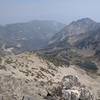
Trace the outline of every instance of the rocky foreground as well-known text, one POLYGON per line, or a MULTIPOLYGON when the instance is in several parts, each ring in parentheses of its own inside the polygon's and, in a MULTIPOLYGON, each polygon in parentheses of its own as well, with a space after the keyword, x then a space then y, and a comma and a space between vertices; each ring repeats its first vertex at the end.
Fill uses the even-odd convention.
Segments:
POLYGON ((1 57, 0 64, 0 100, 99 100, 100 98, 100 86, 99 81, 100 83, 100 78, 96 76, 94 77, 89 76, 86 71, 74 66, 75 65, 65 66, 56 66, 54 65, 50 62, 41 58, 41 57, 36 54, 30 53, 24 53, 22 54, 9 56, 5 57, 1 57))

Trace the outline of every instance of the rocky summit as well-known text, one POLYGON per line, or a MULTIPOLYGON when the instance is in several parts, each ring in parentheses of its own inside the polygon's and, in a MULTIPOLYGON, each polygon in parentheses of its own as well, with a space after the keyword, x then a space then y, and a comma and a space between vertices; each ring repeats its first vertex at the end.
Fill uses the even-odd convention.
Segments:
POLYGON ((0 100, 96 100, 100 98, 100 86, 99 81, 100 83, 100 78, 96 76, 95 77, 89 76, 91 75, 84 70, 74 65, 67 66, 56 66, 52 63, 45 59, 41 56, 35 53, 22 53, 24 54, 15 55, 11 55, 3 57, 1 57, 0 64, 0 100))

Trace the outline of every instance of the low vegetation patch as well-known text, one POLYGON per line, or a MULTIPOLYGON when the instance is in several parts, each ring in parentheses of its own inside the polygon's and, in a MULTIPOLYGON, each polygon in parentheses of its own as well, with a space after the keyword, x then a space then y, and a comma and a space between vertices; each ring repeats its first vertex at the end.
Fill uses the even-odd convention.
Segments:
POLYGON ((0 65, 0 70, 4 70, 7 71, 7 69, 4 65, 0 65))
POLYGON ((51 55, 52 56, 48 55, 42 55, 42 58, 49 61, 55 65, 56 66, 68 65, 68 62, 58 58, 51 55))
POLYGON ((98 68, 97 65, 93 62, 89 60, 88 60, 78 63, 79 66, 84 69, 91 70, 95 71, 99 69, 98 68))
POLYGON ((8 64, 14 63, 12 62, 14 61, 10 58, 9 58, 4 61, 8 64))

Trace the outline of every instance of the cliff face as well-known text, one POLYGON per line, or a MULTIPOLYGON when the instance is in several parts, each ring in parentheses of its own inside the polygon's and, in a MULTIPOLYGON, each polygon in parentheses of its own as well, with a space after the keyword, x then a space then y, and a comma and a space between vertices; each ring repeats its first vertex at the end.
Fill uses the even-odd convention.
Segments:
POLYGON ((91 77, 83 70, 74 66, 75 65, 65 66, 56 66, 54 65, 50 62, 44 59, 40 56, 36 54, 30 53, 24 53, 22 54, 2 57, 0 63, 0 100, 43 100, 45 99, 50 100, 74 100, 73 97, 77 99, 76 100, 80 99, 83 100, 95 100, 94 96, 95 97, 99 99, 100 86, 99 81, 100 83, 100 78, 96 76, 94 77, 96 78, 91 77))

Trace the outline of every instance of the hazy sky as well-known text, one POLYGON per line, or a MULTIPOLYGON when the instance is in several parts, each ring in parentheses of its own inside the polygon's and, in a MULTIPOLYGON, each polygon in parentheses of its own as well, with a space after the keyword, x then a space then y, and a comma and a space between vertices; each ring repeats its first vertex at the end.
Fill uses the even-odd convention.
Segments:
POLYGON ((68 23, 72 21, 72 20, 76 20, 80 18, 89 17, 95 20, 100 22, 100 0, 0 0, 0 24, 12 23, 19 22, 24 22, 37 19, 48 20, 56 20, 64 23, 68 23))

